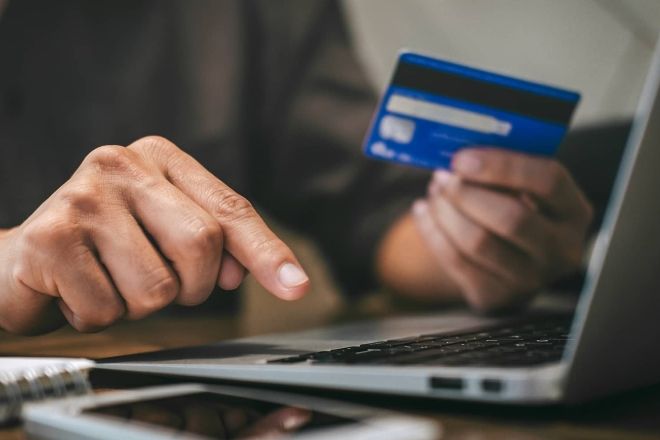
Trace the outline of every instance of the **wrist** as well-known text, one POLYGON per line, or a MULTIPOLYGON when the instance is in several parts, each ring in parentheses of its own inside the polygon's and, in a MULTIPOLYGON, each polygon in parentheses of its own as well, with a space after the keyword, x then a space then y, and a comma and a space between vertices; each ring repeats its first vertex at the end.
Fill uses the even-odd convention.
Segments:
POLYGON ((460 290, 450 278, 442 269, 419 233, 411 215, 407 214, 396 221, 384 236, 377 253, 376 270, 380 282, 386 287, 400 296, 411 300, 429 303, 449 303, 463 300, 460 290))

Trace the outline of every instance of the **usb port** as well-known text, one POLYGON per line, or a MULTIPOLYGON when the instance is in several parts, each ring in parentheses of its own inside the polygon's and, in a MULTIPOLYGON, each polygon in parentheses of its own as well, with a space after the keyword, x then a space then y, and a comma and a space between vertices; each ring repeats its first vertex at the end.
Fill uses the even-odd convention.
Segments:
POLYGON ((493 393, 498 393, 502 391, 503 386, 502 382, 498 379, 483 379, 481 382, 481 387, 483 391, 493 393))
POLYGON ((463 379, 459 378, 431 377, 430 382, 430 386, 434 389, 457 390, 461 390, 464 386, 463 379))

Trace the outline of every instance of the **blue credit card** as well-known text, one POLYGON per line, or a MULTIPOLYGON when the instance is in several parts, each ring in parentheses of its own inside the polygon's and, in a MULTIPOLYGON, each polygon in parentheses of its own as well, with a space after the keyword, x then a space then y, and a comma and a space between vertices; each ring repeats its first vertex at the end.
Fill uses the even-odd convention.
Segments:
POLYGON ((580 97, 578 93, 472 68, 410 52, 400 54, 394 74, 374 116, 364 143, 364 152, 370 157, 428 168, 449 168, 453 154, 460 149, 472 146, 493 146, 536 155, 552 156, 565 135, 580 97))

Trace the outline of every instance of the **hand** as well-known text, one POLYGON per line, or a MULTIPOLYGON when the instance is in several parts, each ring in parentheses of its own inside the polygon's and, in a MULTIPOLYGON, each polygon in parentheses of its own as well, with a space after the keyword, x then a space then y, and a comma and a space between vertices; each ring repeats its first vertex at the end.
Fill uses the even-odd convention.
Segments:
POLYGON ((413 210, 418 229, 437 261, 470 304, 476 309, 487 311, 514 304, 527 298, 541 287, 552 281, 579 269, 582 261, 587 231, 592 219, 592 208, 565 168, 553 159, 536 157, 495 148, 470 148, 457 153, 452 164, 453 174, 445 171, 436 171, 430 185, 428 198, 415 203, 413 210))
POLYGON ((0 326, 10 331, 25 333, 45 330, 56 324, 57 307, 70 324, 80 331, 94 331, 105 327, 124 316, 133 319, 141 318, 173 302, 186 305, 203 303, 217 283, 223 289, 230 290, 240 286, 246 269, 270 292, 283 299, 297 299, 306 292, 309 282, 291 250, 270 230, 248 201, 215 177, 191 157, 161 137, 146 137, 127 147, 105 146, 91 152, 73 176, 22 224, 0 236, 0 326))

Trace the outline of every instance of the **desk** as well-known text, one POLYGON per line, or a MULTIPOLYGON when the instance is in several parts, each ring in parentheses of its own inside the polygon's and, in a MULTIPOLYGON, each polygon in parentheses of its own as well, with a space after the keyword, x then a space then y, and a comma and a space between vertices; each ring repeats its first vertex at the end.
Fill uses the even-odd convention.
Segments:
MULTIPOLYGON (((401 399, 379 396, 346 396, 363 403, 372 404, 432 417, 444 425, 445 439, 474 440, 506 439, 521 440, 554 439, 603 439, 618 438, 643 440, 660 438, 660 385, 602 401, 582 407, 565 409, 561 408, 532 409, 528 408, 499 408, 491 406, 411 399, 401 399)), ((28 338, 12 336, 0 333, 0 354, 56 356, 75 356, 96 358, 187 345, 201 344, 239 336, 239 326, 236 319, 207 316, 157 316, 138 322, 124 322, 98 334, 78 334, 69 329, 62 329, 49 335, 28 338)), ((24 439, 25 435, 20 427, 0 429, 0 439, 24 439)))

